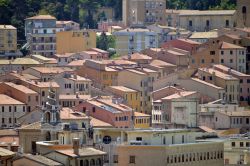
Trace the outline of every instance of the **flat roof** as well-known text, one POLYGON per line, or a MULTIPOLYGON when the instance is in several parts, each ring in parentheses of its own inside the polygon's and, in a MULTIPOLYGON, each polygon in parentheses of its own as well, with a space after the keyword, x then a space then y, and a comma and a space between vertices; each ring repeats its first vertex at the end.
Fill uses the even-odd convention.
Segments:
POLYGON ((179 15, 182 16, 198 16, 200 15, 211 16, 215 15, 213 16, 220 15, 234 15, 236 11, 237 10, 179 10, 179 15))
POLYGON ((212 31, 210 32, 193 32, 191 36, 190 35, 189 39, 204 39, 217 38, 219 36, 218 33, 219 32, 212 31))
POLYGON ((10 25, 0 25, 0 29, 5 29, 12 30, 16 30, 16 28, 14 26, 10 25))
POLYGON ((85 157, 89 156, 104 155, 107 153, 93 148, 88 148, 84 147, 86 148, 80 148, 79 151, 79 155, 74 154, 74 150, 72 149, 68 149, 58 150, 54 151, 64 155, 70 156, 75 158, 76 157, 80 157, 78 156, 82 157, 87 156, 85 157))

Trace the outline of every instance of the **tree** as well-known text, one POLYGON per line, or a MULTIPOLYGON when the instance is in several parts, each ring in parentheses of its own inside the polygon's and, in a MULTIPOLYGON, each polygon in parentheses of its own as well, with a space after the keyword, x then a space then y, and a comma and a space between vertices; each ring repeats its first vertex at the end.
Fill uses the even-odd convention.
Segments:
POLYGON ((109 43, 108 42, 108 38, 105 32, 101 32, 103 33, 98 37, 97 38, 97 48, 99 48, 103 50, 107 50, 108 48, 109 43))

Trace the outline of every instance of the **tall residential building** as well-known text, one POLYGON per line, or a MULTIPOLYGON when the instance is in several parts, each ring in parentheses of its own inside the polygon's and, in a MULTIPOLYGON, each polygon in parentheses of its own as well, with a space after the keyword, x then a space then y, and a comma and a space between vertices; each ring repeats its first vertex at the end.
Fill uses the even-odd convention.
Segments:
POLYGON ((166 11, 165 13, 166 5, 166 1, 164 0, 123 0, 123 5, 122 3, 123 9, 123 21, 126 26, 128 26, 138 24, 149 24, 158 23, 162 25, 165 25, 166 23, 166 11))
POLYGON ((138 28, 130 28, 119 31, 113 33, 113 34, 116 38, 116 49, 117 53, 121 55, 125 55, 132 54, 136 52, 139 52, 147 48, 158 48, 158 37, 157 33, 152 31, 148 29, 138 28))
POLYGON ((54 55, 54 54, 56 50, 56 32, 65 30, 62 28, 57 28, 56 25, 56 18, 52 16, 48 15, 40 15, 36 16, 25 19, 25 34, 29 49, 31 54, 37 54, 42 55, 48 57, 54 55))
POLYGON ((240 27, 250 27, 250 4, 248 0, 237 0, 237 26, 240 27))
POLYGON ((17 48, 17 29, 14 27, 10 25, 0 25, 0 54, 1 58, 3 56, 5 57, 16 56, 17 48))
POLYGON ((78 52, 85 51, 92 48, 96 48, 96 34, 94 31, 90 30, 82 30, 80 31, 66 31, 57 33, 56 37, 57 39, 56 43, 57 45, 57 49, 56 47, 57 54, 70 53, 74 53, 78 52))

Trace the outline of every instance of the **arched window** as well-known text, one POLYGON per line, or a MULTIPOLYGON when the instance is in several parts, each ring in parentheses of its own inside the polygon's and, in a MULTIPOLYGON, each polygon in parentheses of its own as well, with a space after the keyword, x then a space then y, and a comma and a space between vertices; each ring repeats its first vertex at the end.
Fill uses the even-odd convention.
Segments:
POLYGON ((89 166, 89 161, 87 160, 84 161, 84 166, 89 166))
POLYGON ((247 10, 246 6, 243 6, 242 9, 242 13, 245 14, 247 13, 247 10))
POLYGON ((95 166, 95 161, 96 160, 92 159, 90 161, 90 166, 95 166))
POLYGON ((83 164, 83 160, 80 160, 80 166, 85 166, 83 164))
POLYGON ((96 161, 96 166, 101 166, 101 159, 99 157, 96 161))

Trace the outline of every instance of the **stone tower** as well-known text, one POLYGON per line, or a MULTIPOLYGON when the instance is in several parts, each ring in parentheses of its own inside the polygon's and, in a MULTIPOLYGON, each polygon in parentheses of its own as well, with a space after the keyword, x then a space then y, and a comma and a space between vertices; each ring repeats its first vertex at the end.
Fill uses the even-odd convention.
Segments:
POLYGON ((56 93, 50 86, 49 93, 49 94, 47 98, 47 102, 45 104, 42 109, 43 113, 42 114, 42 123, 46 123, 51 125, 54 126, 60 123, 60 111, 58 103, 56 97, 56 93))
POLYGON ((237 0, 237 27, 250 27, 250 0, 237 0))

